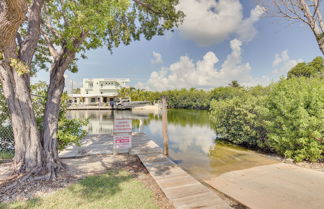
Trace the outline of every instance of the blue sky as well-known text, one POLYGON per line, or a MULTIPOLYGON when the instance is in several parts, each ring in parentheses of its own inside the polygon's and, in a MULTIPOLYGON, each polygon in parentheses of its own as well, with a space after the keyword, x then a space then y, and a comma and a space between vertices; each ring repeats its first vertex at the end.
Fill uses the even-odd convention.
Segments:
MULTIPOLYGON (((245 85, 267 84, 278 79, 285 74, 292 66, 301 61, 309 61, 316 57, 321 55, 313 35, 306 25, 290 23, 283 19, 268 17, 262 13, 262 8, 256 4, 254 0, 199 0, 181 0, 180 7, 187 16, 183 25, 173 33, 167 32, 165 36, 155 37, 151 41, 143 40, 132 43, 128 46, 122 46, 113 50, 113 55, 104 48, 87 52, 88 59, 78 61, 79 73, 67 73, 67 87, 73 79, 75 86, 79 86, 83 78, 131 78, 131 86, 156 90, 179 88, 211 88, 227 84, 232 80, 237 80, 245 85), (216 8, 217 14, 210 11, 211 6, 216 8)), ((36 80, 48 80, 48 73, 40 72, 36 80)))

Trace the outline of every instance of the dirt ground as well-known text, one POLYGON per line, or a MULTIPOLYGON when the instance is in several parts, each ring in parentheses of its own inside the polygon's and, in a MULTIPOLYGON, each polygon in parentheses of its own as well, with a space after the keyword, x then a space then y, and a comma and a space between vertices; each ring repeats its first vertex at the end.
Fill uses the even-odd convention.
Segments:
MULTIPOLYGON (((77 158, 62 159, 63 161, 68 167, 67 171, 62 172, 58 178, 54 181, 35 181, 31 179, 26 181, 23 183, 8 190, 5 187, 1 186, 4 182, 4 180, 11 176, 11 161, 0 162, 0 197, 0 202, 8 202, 16 200, 26 200, 31 198, 44 196, 64 188, 73 183, 88 176, 100 174, 113 170, 118 170, 123 169, 131 173, 135 178, 143 183, 146 187, 153 191, 155 201, 161 208, 166 209, 174 208, 171 203, 164 194, 145 168, 137 156, 131 156, 126 154, 124 155, 94 155, 77 158)), ((216 191, 220 197, 228 202, 231 207, 238 209, 246 208, 222 193, 217 191, 216 191)), ((298 166, 309 168, 320 171, 324 171, 324 163, 316 163, 312 164, 308 163, 297 163, 298 166)), ((288 164, 297 164, 287 161, 288 164)))
POLYGON ((80 158, 68 159, 63 160, 68 166, 67 170, 61 173, 59 177, 54 181, 45 181, 41 180, 37 181, 30 179, 10 189, 7 189, 1 185, 4 183, 3 179, 10 176, 11 164, 10 162, 0 164, 0 169, 0 202, 8 202, 18 200, 26 200, 31 198, 44 196, 64 188, 73 183, 88 176, 95 175, 107 172, 107 171, 123 169, 131 173, 133 177, 140 181, 154 193, 154 199, 159 207, 163 209, 169 209, 174 208, 151 176, 140 161, 137 156, 121 155, 116 156, 108 155, 96 155, 92 156, 88 156, 80 158))

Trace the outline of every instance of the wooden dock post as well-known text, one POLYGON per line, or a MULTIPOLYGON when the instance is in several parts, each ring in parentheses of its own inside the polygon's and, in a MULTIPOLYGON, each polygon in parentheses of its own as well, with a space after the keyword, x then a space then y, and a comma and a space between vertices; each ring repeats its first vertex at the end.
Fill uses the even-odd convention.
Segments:
POLYGON ((168 137, 168 133, 167 126, 168 128, 167 113, 167 100, 166 96, 162 96, 162 133, 164 141, 164 150, 163 148, 164 155, 167 155, 168 157, 168 143, 169 139, 168 137))

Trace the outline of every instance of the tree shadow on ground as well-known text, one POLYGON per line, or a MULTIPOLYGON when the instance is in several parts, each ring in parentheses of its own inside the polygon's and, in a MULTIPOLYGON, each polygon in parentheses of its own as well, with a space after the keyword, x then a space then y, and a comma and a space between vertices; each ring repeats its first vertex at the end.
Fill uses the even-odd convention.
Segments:
POLYGON ((35 198, 28 200, 24 205, 18 204, 13 204, 9 205, 8 203, 0 203, 0 209, 26 209, 33 208, 37 205, 41 205, 43 201, 42 200, 41 198, 35 198))
POLYGON ((72 185, 67 189, 71 192, 74 193, 82 198, 93 201, 98 199, 105 198, 112 196, 122 190, 120 186, 123 182, 126 182, 132 179, 132 176, 128 173, 123 171, 119 171, 115 170, 117 171, 109 171, 108 173, 100 175, 101 176, 91 176, 86 178, 82 180, 77 184, 72 185))

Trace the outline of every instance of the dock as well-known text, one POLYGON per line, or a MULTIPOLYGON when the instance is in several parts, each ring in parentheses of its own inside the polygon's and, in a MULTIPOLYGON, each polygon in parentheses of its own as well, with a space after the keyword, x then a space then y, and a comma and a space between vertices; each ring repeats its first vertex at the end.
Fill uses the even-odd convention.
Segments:
MULTIPOLYGON (((130 154, 137 155, 150 174, 176 209, 204 208, 227 209, 232 208, 212 190, 202 184, 172 161, 166 156, 162 154, 162 148, 160 147, 146 135, 142 133, 135 133, 133 136, 133 140, 132 149, 130 154)), ((110 135, 89 135, 81 142, 81 146, 69 146, 59 154, 61 158, 72 158, 92 155, 109 154, 113 154, 113 137, 110 135)))
POLYGON ((128 108, 122 107, 116 107, 112 108, 111 106, 70 106, 66 109, 69 110, 130 110, 133 108, 129 107, 128 108))

